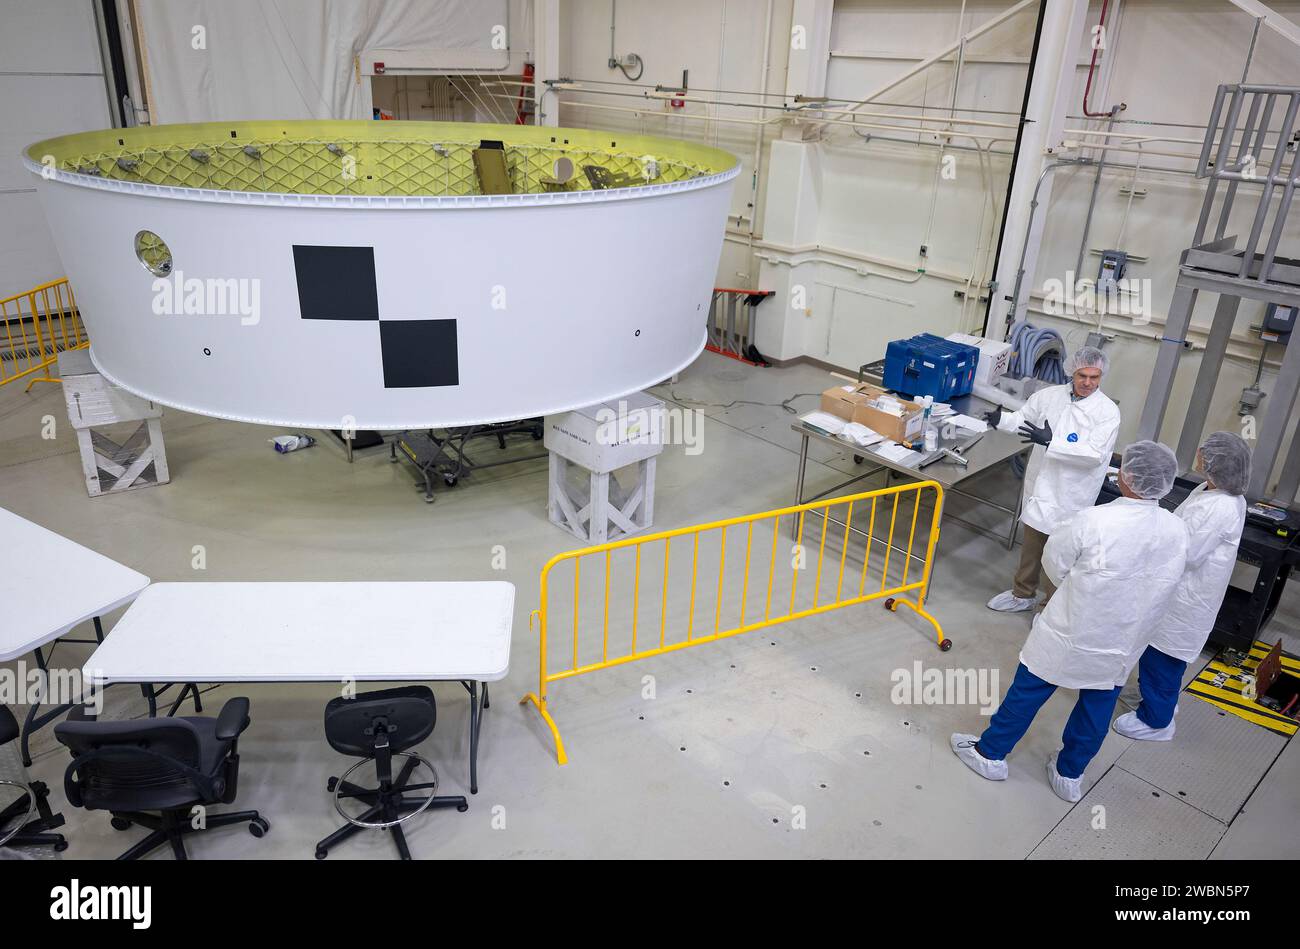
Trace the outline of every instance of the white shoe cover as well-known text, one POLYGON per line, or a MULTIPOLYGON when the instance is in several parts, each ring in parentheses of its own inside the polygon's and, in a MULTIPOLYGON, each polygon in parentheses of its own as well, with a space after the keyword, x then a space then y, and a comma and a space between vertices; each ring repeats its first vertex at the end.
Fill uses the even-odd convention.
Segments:
POLYGON ((1072 803, 1078 802, 1083 795, 1082 788, 1082 777, 1071 779, 1060 775, 1056 768, 1057 755, 1053 754, 1047 759, 1046 766, 1047 777, 1050 785, 1057 796, 1066 801, 1072 803))
POLYGON ((1032 610, 1036 603, 1036 598, 1021 598, 1016 596, 1013 591, 1009 590, 1001 593, 990 599, 986 605, 990 609, 1001 612, 1020 612, 1032 610))
POLYGON ((986 779, 997 781, 1007 780, 1008 768, 1005 760, 991 760, 984 757, 976 750, 978 735, 954 733, 950 739, 950 744, 955 754, 972 770, 986 779))
POLYGON ((1175 732, 1176 721, 1172 720, 1169 725, 1161 729, 1153 729, 1140 720, 1135 711, 1122 715, 1115 719, 1112 726, 1115 731, 1122 736, 1137 740, 1156 741, 1167 741, 1171 740, 1175 732))

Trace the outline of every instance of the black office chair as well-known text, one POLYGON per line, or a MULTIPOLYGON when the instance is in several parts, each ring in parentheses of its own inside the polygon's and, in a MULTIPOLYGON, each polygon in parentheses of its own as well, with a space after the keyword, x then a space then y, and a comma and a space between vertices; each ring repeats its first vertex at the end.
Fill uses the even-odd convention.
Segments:
POLYGON ((324 721, 327 740, 333 748, 343 754, 363 758, 338 777, 330 777, 326 789, 334 795, 334 807, 348 823, 316 844, 315 857, 324 860, 331 847, 364 829, 390 830, 402 860, 411 860, 402 824, 429 808, 455 807, 460 813, 469 809, 465 796, 436 796, 437 775, 429 761, 407 750, 431 735, 436 723, 436 704, 432 690, 423 685, 363 693, 353 698, 338 697, 327 704, 324 721), (349 775, 373 759, 379 787, 365 788, 347 781, 349 775), (340 802, 352 798, 370 807, 358 815, 349 815, 340 802), (433 779, 424 783, 409 783, 416 768, 423 764, 433 779), (405 759, 397 778, 393 777, 392 765, 394 756, 405 759), (409 792, 427 791, 410 798, 409 792))
MULTIPOLYGON (((48 832, 63 825, 64 817, 53 814, 48 803, 48 787, 42 782, 25 783, 0 778, 0 786, 14 789, 18 796, 6 806, 0 807, 0 847, 49 846, 60 852, 66 850, 68 845, 64 835, 48 832)), ((21 729, 15 717, 8 707, 0 705, 0 748, 19 738, 21 729)))
POLYGON ((192 823, 193 808, 235 801, 239 762, 237 739, 250 723, 248 698, 237 697, 227 701, 217 717, 152 718, 103 722, 89 720, 80 707, 55 728, 55 737, 71 751, 74 759, 65 771, 64 784, 69 801, 75 806, 111 812, 113 828, 124 831, 136 823, 153 831, 118 858, 124 860, 136 859, 169 842, 176 859, 187 859, 183 835, 246 822, 253 837, 261 838, 269 829, 269 823, 254 810, 207 815, 197 828, 192 823))

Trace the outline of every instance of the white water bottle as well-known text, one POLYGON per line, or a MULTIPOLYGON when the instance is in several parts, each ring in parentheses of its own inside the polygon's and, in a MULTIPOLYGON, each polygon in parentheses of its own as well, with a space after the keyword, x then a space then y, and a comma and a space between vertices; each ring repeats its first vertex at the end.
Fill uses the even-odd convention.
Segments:
POLYGON ((298 434, 282 435, 270 440, 278 453, 286 453, 315 445, 315 439, 311 436, 304 433, 298 434))
POLYGON ((928 395, 924 397, 923 424, 923 445, 926 452, 936 451, 938 447, 938 433, 932 423, 932 415, 933 397, 928 395))

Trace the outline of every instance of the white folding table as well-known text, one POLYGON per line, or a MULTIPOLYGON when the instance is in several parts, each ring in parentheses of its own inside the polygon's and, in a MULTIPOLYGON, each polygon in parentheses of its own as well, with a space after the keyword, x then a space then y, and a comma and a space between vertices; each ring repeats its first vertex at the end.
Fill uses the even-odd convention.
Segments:
POLYGON ((474 582, 195 582, 154 584, 142 592, 83 668, 88 680, 97 683, 203 682, 212 683, 269 682, 459 681, 470 695, 470 793, 477 793, 477 754, 482 709, 489 707, 488 683, 502 679, 508 670, 515 586, 503 581, 474 582))
MULTIPOLYGON (((0 603, 4 603, 0 631, 0 662, 9 661, 33 652, 38 667, 46 674, 48 660, 58 642, 95 644, 104 640, 100 616, 133 600, 150 582, 148 577, 0 507, 0 603), (94 620, 95 640, 64 639, 65 634, 87 620, 94 620)), ((31 734, 71 708, 72 704, 58 705, 39 715, 40 701, 30 703, 20 740, 23 765, 30 766, 29 742, 31 734)))

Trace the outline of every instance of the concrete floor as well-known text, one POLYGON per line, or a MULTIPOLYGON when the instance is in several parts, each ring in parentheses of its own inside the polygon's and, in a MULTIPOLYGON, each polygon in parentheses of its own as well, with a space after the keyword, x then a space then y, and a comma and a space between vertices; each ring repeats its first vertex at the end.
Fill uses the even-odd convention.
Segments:
MULTIPOLYGON (((550 701, 570 753, 570 764, 556 767, 548 732, 533 709, 515 701, 536 686, 537 634, 528 629, 542 563, 578 542, 546 521, 546 463, 537 461, 486 470, 424 505, 408 465, 390 465, 386 448, 360 453, 350 465, 335 442, 281 457, 266 442, 279 431, 170 412, 163 419, 172 484, 91 500, 84 495, 76 446, 57 385, 42 384, 31 395, 0 389, 0 505, 161 580, 510 579, 517 587, 511 673, 496 686, 483 729, 479 792, 467 813, 436 812, 416 818, 408 835, 416 857, 1027 857, 1071 811, 1044 783, 1043 760, 1056 749, 1073 694, 1055 695, 1010 760, 1011 779, 1001 785, 978 780, 947 747, 951 731, 980 731, 985 719, 974 705, 896 705, 890 700, 893 670, 924 666, 999 670, 1005 690, 1031 619, 985 610, 985 599, 1008 586, 1017 554, 953 522, 944 525, 932 608, 956 646, 940 654, 919 618, 865 604, 556 684, 550 701), (44 415, 59 419, 57 439, 41 440, 44 415), (506 570, 493 570, 493 546, 506 548, 506 570), (196 544, 206 549, 206 570, 191 567, 196 544), (642 699, 645 675, 654 675, 657 698, 642 699)), ((675 383, 656 391, 704 414, 702 454, 670 446, 659 462, 654 527, 664 529, 786 506, 792 499, 797 442, 780 402, 798 393, 817 394, 835 381, 812 367, 759 370, 707 353, 675 383)), ((191 840, 194 857, 310 858, 314 842, 337 825, 323 782, 349 764, 324 743, 320 714, 337 686, 218 686, 203 696, 206 711, 237 693, 252 700, 252 724, 241 743, 240 808, 258 808, 273 826, 261 841, 235 827, 191 840)), ((1300 856, 1293 753, 1284 752, 1220 842, 1235 856, 1300 856)), ((106 815, 73 810, 59 791, 66 758, 47 728, 38 738, 32 776, 50 783, 67 819, 68 857, 104 858, 124 850, 140 833, 111 831, 106 815)), ((459 685, 438 685, 439 727, 421 749, 436 762, 446 793, 467 793, 467 697, 459 685)), ((808 490, 830 486, 855 469, 849 456, 813 446, 808 490)), ((371 832, 337 849, 331 859, 393 856, 386 835, 371 832)), ((1097 782, 1132 742, 1111 733, 1086 775, 1085 787, 1097 782)), ((1293 585, 1274 625, 1295 649, 1300 610, 1293 585)), ((126 688, 109 692, 109 716, 142 715, 143 702, 126 688)), ((992 472, 978 489, 1009 498, 1019 485, 992 472)), ((995 525, 997 516, 953 497, 953 508, 995 525)), ((89 649, 60 646, 59 663, 79 666, 89 649)), ((801 413, 816 407, 815 396, 792 403, 801 413)))

